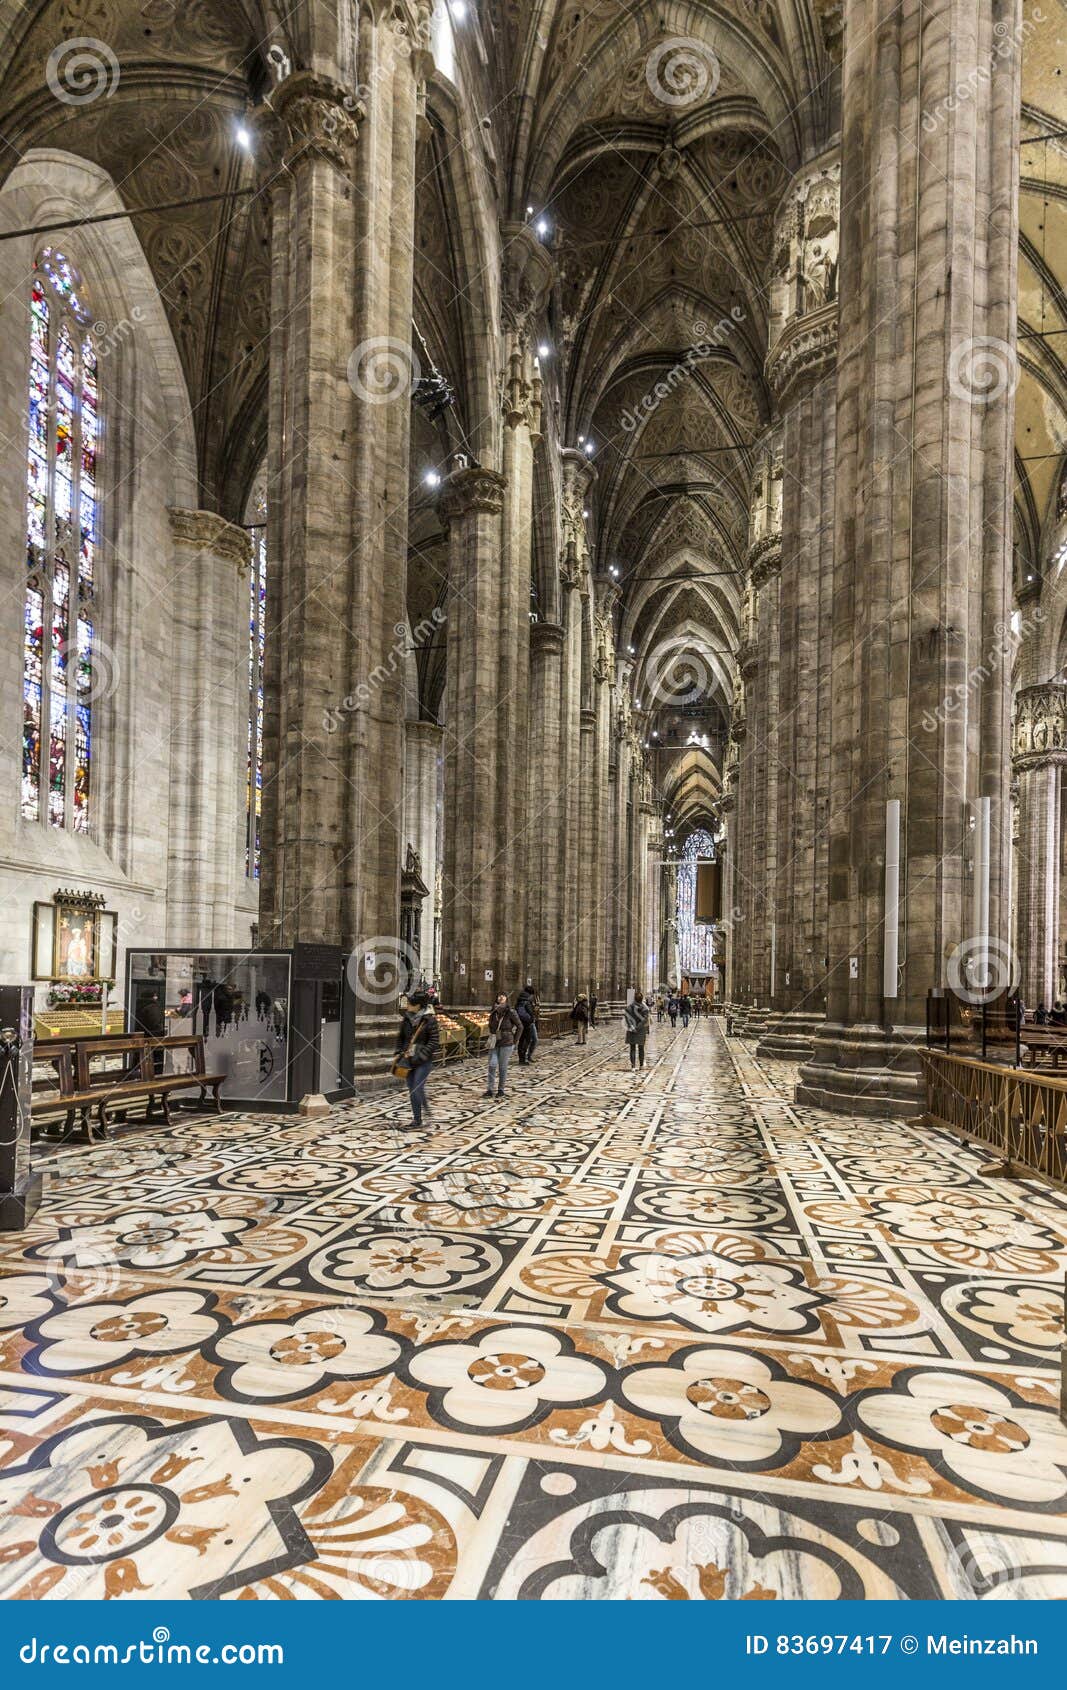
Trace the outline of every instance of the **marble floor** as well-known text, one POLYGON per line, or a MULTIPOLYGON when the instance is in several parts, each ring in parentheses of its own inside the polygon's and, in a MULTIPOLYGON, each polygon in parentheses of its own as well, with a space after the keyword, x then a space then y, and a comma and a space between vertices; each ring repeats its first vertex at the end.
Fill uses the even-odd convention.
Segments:
POLYGON ((546 1045, 503 1102, 483 1103, 480 1064, 439 1071, 432 1081, 435 1121, 417 1136, 391 1096, 337 1107, 326 1122, 260 1115, 206 1116, 53 1155, 46 1202, 27 1234, 0 1237, 0 1594, 11 1597, 774 1599, 788 1597, 1067 1598, 1067 1431, 1056 1412, 1067 1240, 1067 1197, 1042 1186, 983 1178, 983 1155, 916 1126, 834 1117, 791 1103, 791 1072, 702 1021, 686 1032, 654 1027, 647 1072, 630 1076, 618 1023, 597 1030, 586 1047, 546 1045))

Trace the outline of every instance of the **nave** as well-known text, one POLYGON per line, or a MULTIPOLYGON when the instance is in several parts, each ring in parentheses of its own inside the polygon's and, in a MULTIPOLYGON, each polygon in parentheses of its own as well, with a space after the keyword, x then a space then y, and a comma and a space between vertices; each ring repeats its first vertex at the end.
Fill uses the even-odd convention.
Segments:
POLYGON ((432 1128, 416 1136, 392 1093, 335 1107, 325 1123, 259 1113, 206 1117, 51 1156, 45 1203, 22 1236, 5 1238, 0 1291, 0 1592, 10 1597, 774 1599, 785 1597, 1067 1597, 1067 1431, 1056 1416, 1067 1202, 1043 1184, 986 1179, 983 1155, 910 1123, 836 1117, 792 1102, 793 1070, 699 1019, 687 1033, 653 1025, 646 1073, 631 1077, 618 1022, 598 1028, 580 1052, 569 1040, 545 1046, 504 1103, 483 1104, 475 1065, 434 1072, 432 1128))

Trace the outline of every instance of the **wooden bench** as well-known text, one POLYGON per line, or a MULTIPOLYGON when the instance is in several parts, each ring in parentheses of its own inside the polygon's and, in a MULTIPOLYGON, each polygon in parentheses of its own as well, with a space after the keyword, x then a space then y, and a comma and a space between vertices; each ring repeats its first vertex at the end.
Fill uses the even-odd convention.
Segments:
POLYGON ((62 1115, 64 1132, 73 1130, 76 1115, 88 1138, 107 1135, 112 1114, 125 1119, 129 1106, 144 1103, 146 1120, 151 1120, 158 1107, 168 1125, 172 1124, 171 1099, 182 1092, 197 1091, 197 1103, 206 1105, 210 1090, 216 1113, 222 1113, 221 1088, 225 1075, 207 1072, 202 1035, 156 1039, 143 1034, 99 1035, 83 1039, 38 1041, 34 1048, 34 1068, 51 1066, 53 1076, 36 1079, 31 1097, 31 1117, 36 1124, 62 1115), (167 1053, 185 1052, 187 1065, 183 1071, 166 1068, 167 1053))
POLYGON ((1021 1031, 1021 1060, 1023 1066, 1054 1073, 1060 1071, 1061 1061, 1067 1062, 1067 1027, 1040 1026, 1026 1023, 1021 1031))

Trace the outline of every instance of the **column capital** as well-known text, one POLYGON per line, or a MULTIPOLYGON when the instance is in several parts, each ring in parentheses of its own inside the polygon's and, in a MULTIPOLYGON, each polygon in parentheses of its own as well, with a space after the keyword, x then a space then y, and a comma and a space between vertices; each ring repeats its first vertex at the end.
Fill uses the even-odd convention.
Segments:
POLYGON ((285 126, 289 139, 283 158, 285 168, 292 170, 297 163, 316 156, 325 159, 346 174, 350 171, 358 133, 358 124, 365 114, 365 108, 354 92, 331 80, 307 71, 296 71, 279 83, 270 96, 270 107, 285 126))
POLYGON ((1015 701, 1012 734, 1012 768, 1016 771, 1067 764, 1067 684, 1051 682, 1020 689, 1015 701))
POLYGON ((193 550, 211 553, 232 563, 240 572, 250 568, 252 547, 250 535, 246 530, 207 510, 189 510, 177 507, 170 507, 168 513, 172 536, 176 541, 193 550))
POLYGON ((780 408, 821 379, 836 361, 838 326, 837 294, 840 206, 840 162, 836 150, 806 164, 793 179, 784 196, 776 218, 769 286, 768 352, 764 371, 780 408))
POLYGON ((753 585, 758 588, 764 585, 767 581, 780 572, 782 563, 782 546, 781 533, 767 535, 750 549, 748 559, 750 575, 753 585))
POLYGON ((444 481, 437 502, 439 513, 448 522, 472 513, 500 514, 508 481, 502 475, 478 465, 455 468, 444 481))
POLYGON ((530 632, 531 652, 561 655, 564 643, 564 629, 561 623, 545 621, 539 621, 531 624, 530 632))
POLYGON ((501 325, 504 332, 528 336, 530 321, 545 309, 555 277, 555 263, 549 250, 541 241, 527 222, 501 222, 500 229, 503 249, 501 263, 501 325))

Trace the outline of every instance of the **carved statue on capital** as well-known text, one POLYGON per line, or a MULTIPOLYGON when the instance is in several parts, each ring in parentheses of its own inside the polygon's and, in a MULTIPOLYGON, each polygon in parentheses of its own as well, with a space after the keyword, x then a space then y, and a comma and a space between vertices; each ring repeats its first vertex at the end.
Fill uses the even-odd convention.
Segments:
POLYGON ((353 92, 330 80, 307 71, 296 71, 278 84, 269 97, 270 107, 285 127, 289 139, 281 162, 291 171, 300 163, 317 157, 326 159, 342 172, 350 172, 360 122, 365 115, 365 107, 353 92))
POLYGON ((1012 766, 1015 771, 1067 762, 1067 687, 1061 682, 1022 688, 1016 696, 1013 719, 1012 746, 1012 766))
POLYGON ((472 465, 465 463, 454 469, 443 481, 437 502, 437 508, 443 520, 448 523, 474 512, 497 514, 502 510, 507 481, 504 477, 479 465, 472 465))
POLYGON ((781 406, 798 386, 818 380, 835 361, 837 342, 837 289, 840 209, 840 163, 834 155, 802 168, 787 191, 777 215, 769 280, 769 303, 767 376, 781 406))

